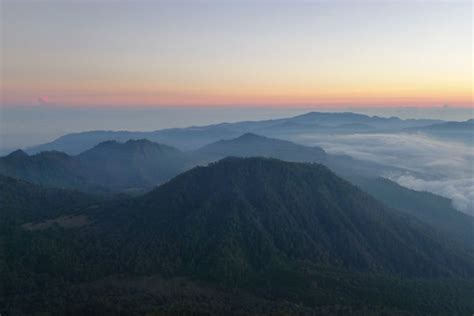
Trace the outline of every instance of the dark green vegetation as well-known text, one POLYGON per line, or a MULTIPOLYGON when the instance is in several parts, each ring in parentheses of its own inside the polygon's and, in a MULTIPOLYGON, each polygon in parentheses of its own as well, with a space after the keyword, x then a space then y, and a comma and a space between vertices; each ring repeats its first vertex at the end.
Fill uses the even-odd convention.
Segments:
MULTIPOLYGON (((25 225, 26 218, 18 220, 9 233, 2 236, 0 306, 1 312, 14 311, 20 315, 45 312, 69 314, 139 313, 183 313, 187 311, 216 314, 293 314, 297 313, 378 315, 383 313, 432 315, 469 314, 474 311, 474 305, 471 299, 474 294, 474 260, 472 251, 439 236, 436 230, 414 217, 388 208, 321 165, 293 163, 261 158, 228 158, 209 166, 194 168, 141 197, 98 203, 71 211, 59 201, 57 209, 65 214, 88 219, 68 228, 57 220, 51 225, 40 225, 48 216, 36 219, 34 224, 25 225)), ((9 179, 7 192, 22 206, 22 194, 13 193, 41 189, 9 179)), ((38 200, 35 204, 41 209, 47 209, 51 202, 38 200)), ((51 220, 61 214, 51 209, 51 220)))
POLYGON ((44 152, 30 156, 20 150, 0 159, 0 174, 6 175, 43 185, 52 187, 77 189, 87 192, 99 192, 104 193, 125 190, 141 190, 153 187, 169 179, 187 168, 188 160, 187 155, 176 149, 169 146, 153 143, 147 140, 130 140, 125 143, 118 143, 114 141, 104 142, 76 156, 72 156, 59 152, 44 152))
POLYGON ((358 177, 360 178, 352 178, 351 181, 383 203, 415 218, 430 226, 445 237, 460 243, 465 247, 474 250, 474 218, 459 211, 453 208, 450 200, 427 192, 421 192, 408 189, 397 184, 387 179, 381 178, 372 179, 358 177))
POLYGON ((78 210, 82 210, 86 205, 104 200, 98 196, 85 194, 80 192, 56 189, 45 188, 20 180, 0 175, 0 226, 1 232, 13 227, 27 222, 38 221, 72 213, 78 210))

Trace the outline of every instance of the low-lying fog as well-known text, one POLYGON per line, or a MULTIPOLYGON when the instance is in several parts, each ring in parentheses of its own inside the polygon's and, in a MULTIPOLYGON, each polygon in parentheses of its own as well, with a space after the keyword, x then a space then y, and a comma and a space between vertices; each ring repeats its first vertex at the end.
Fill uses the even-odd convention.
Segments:
POLYGON ((406 187, 422 191, 428 191, 452 199, 454 206, 459 210, 474 215, 473 203, 474 199, 474 147, 467 144, 441 140, 422 134, 382 134, 324 135, 305 135, 298 138, 299 142, 309 145, 319 145, 329 153, 346 154, 356 158, 373 161, 383 164, 400 167, 413 172, 408 172, 404 174, 386 174, 387 177, 406 187))

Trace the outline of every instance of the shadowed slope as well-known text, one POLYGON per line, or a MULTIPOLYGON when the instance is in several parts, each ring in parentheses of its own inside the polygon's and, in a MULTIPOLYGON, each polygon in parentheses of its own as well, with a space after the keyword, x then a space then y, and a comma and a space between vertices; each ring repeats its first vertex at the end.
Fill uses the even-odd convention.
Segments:
POLYGON ((228 158, 207 167, 198 167, 181 175, 128 205, 122 206, 112 219, 101 211, 100 231, 123 230, 130 233, 124 242, 136 250, 154 249, 154 256, 141 259, 148 261, 147 266, 171 265, 180 270, 211 276, 218 275, 221 279, 236 280, 246 275, 274 268, 288 267, 299 262, 337 266, 348 269, 413 276, 470 275, 474 272, 472 256, 452 251, 433 235, 430 230, 385 207, 352 185, 336 176, 324 166, 283 162, 278 160, 257 158, 244 159, 228 158))
POLYGON ((464 314, 471 311, 473 264, 472 255, 452 247, 414 219, 386 208, 378 202, 321 165, 293 163, 261 158, 228 158, 206 167, 198 167, 180 175, 142 197, 108 202, 75 211, 76 219, 86 219, 85 225, 70 225, 71 218, 54 218, 31 223, 23 229, 17 226, 14 234, 2 239, 6 257, 0 257, 1 276, 0 289, 0 306, 12 307, 27 314, 38 311, 84 314, 91 310, 138 313, 157 311, 199 311, 210 314, 231 314, 238 310, 242 314, 275 314, 275 310, 290 308, 291 313, 303 312, 334 313, 341 310, 348 314, 359 311, 361 315, 386 313, 395 314, 403 310, 433 314, 464 314), (169 283, 173 291, 162 291, 169 283), (253 299, 243 301, 243 295, 253 299), (265 302, 258 307, 253 302, 265 302))

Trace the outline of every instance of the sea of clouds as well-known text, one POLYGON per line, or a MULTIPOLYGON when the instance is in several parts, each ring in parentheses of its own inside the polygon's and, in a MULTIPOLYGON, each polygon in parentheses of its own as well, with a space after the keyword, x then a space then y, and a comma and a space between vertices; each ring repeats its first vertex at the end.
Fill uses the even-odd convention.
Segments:
POLYGON ((379 133, 381 134, 324 135, 304 135, 298 140, 306 144, 318 145, 330 153, 350 155, 355 158, 377 162, 381 164, 399 167, 409 171, 401 174, 386 174, 387 177, 403 186, 416 190, 431 192, 451 199, 455 208, 466 213, 474 215, 474 147, 467 144, 437 139, 423 134, 410 134, 406 133, 392 134, 379 133))

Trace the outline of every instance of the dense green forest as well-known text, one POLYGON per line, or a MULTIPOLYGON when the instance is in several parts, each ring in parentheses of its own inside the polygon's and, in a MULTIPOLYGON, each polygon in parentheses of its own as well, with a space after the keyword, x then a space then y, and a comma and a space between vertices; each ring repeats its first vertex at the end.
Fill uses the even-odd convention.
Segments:
POLYGON ((452 205, 452 201, 446 198, 427 192, 415 191, 401 186, 394 182, 384 178, 379 178, 351 177, 350 181, 358 186, 363 190, 367 192, 386 205, 401 212, 409 215, 421 221, 434 229, 445 238, 453 240, 474 251, 474 218, 455 209, 452 205))
POLYGON ((108 200, 81 193, 43 188, 10 178, 1 178, 0 209, 4 223, 0 238, 0 313, 5 314, 103 314, 112 313, 135 314, 283 314, 426 315, 469 314, 474 311, 474 259, 472 251, 456 241, 440 237, 436 229, 413 216, 387 207, 321 165, 283 162, 278 160, 258 158, 228 158, 206 167, 198 167, 186 172, 143 196, 108 200))

